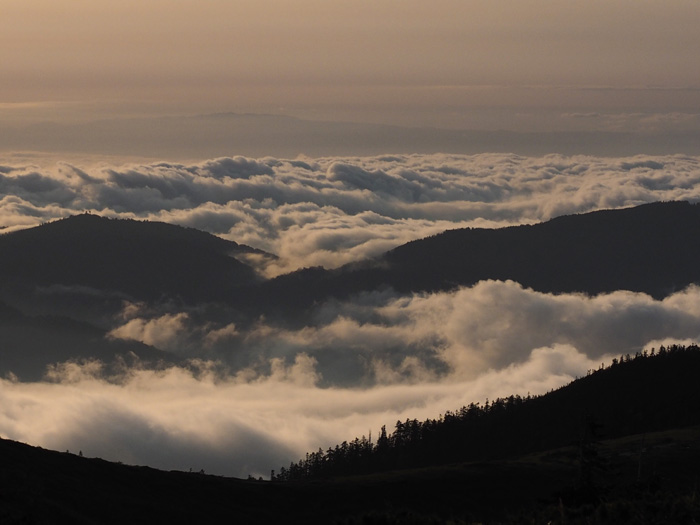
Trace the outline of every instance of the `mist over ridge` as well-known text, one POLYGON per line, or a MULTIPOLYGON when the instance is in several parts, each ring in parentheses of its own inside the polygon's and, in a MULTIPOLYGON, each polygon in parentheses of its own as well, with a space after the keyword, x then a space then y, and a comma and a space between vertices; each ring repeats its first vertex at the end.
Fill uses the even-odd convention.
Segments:
POLYGON ((61 162, 45 167, 26 162, 17 165, 10 157, 0 161, 0 226, 7 232, 85 211, 105 216, 162 221, 196 228, 279 256, 263 270, 269 276, 308 266, 336 267, 382 253, 401 244, 450 229, 466 227, 495 227, 538 222, 562 215, 638 205, 646 202, 683 200, 696 203, 700 194, 700 158, 688 156, 609 158, 578 156, 525 157, 509 154, 450 155, 446 154, 373 156, 369 157, 329 157, 296 159, 224 157, 193 164, 165 162, 146 164, 102 164, 74 165, 61 162))
POLYGON ((700 286, 700 2, 693 0, 584 2, 447 0, 340 2, 325 0, 88 2, 84 0, 7 0, 0 5, 0 174, 0 523, 90 522, 397 523, 488 523, 522 507, 517 523, 672 522, 700 521, 696 474, 700 464, 700 286), (363 480, 352 461, 374 449, 379 462, 363 480), (330 477, 299 481, 298 471, 330 477), (414 446, 421 441, 438 454, 432 457, 414 446), (337 458, 348 468, 325 470, 337 458))
MULTIPOLYGON (((115 283, 99 287, 80 268, 100 259, 82 261, 72 269, 85 281, 52 282, 48 277, 19 301, 3 282, 0 327, 6 335, 19 317, 29 326, 40 327, 44 315, 71 317, 90 326, 92 349, 106 349, 103 341, 135 345, 121 368, 97 352, 47 362, 42 381, 24 382, 7 374, 2 381, 1 435, 60 450, 81 448, 86 454, 168 468, 203 468, 213 473, 262 475, 311 449, 331 445, 403 418, 425 418, 487 397, 546 392, 620 355, 671 341, 697 342, 700 337, 700 294, 693 278, 659 292, 612 287, 585 294, 579 288, 554 291, 519 282, 515 276, 484 275, 476 282, 405 289, 395 286, 358 288, 348 295, 328 296, 296 309, 297 319, 284 319, 252 306, 281 299, 258 292, 266 279, 305 267, 324 266, 298 274, 344 273, 360 261, 390 257, 412 261, 408 243, 456 229, 526 225, 568 215, 604 209, 629 208, 656 201, 699 201, 700 159, 690 156, 607 158, 553 155, 539 158, 497 154, 468 156, 435 154, 291 159, 228 157, 192 164, 171 163, 83 166, 61 163, 48 167, 0 162, 2 242, 33 232, 25 228, 47 222, 38 232, 82 222, 123 227, 125 244, 113 247, 135 265, 116 265, 126 283, 133 274, 133 289, 122 289, 115 283), (139 237, 138 226, 167 230, 159 221, 209 232, 215 236, 180 229, 172 252, 139 237), (200 276, 224 275, 228 267, 240 269, 238 285, 251 283, 250 296, 213 284, 209 296, 195 285, 200 276), (163 288, 143 288, 138 279, 157 274, 162 264, 177 277, 163 288), (187 261, 175 248, 193 256, 192 270, 177 274, 187 261), (202 239, 191 245, 181 241, 182 231, 202 239), (89 210, 90 215, 57 220, 89 210), (149 254, 141 265, 137 253, 149 254)), ((682 254, 698 245, 686 234, 694 224, 684 220, 685 229, 664 223, 658 233, 682 254)), ((642 257, 654 215, 630 242, 640 245, 629 256, 642 257)), ((26 274, 39 262, 48 266, 55 260, 37 244, 26 274)), ((89 228, 76 235, 74 247, 99 246, 84 235, 89 228)), ((64 348, 89 337, 78 325, 64 348)), ((301 281, 306 290, 319 291, 315 281, 301 281)))

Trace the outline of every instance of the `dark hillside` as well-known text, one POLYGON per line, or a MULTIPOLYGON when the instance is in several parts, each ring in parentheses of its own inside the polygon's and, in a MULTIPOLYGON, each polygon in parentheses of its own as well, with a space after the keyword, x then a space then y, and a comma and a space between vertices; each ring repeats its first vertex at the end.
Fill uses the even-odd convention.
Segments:
MULTIPOLYGON (((700 466, 700 426, 684 426, 698 419, 697 375, 700 349, 673 347, 656 356, 640 356, 596 372, 550 394, 531 400, 496 400, 486 409, 467 408, 476 418, 461 424, 462 412, 445 415, 441 424, 460 439, 444 445, 447 453, 469 449, 471 461, 431 462, 419 467, 348 476, 328 475, 285 482, 244 481, 195 473, 169 472, 117 464, 67 453, 49 451, 0 439, 0 523, 16 524, 73 523, 441 523, 696 523, 700 516, 700 500, 696 499, 697 473, 700 466), (534 443, 540 452, 528 454, 516 453, 534 443), (508 442, 523 442, 523 447, 509 448, 508 442)), ((389 438, 392 448, 407 457, 415 451, 398 443, 411 443, 411 429, 427 428, 425 424, 404 423, 389 438)))
POLYGON ((255 299, 259 308, 274 308, 284 313, 298 312, 301 305, 309 307, 330 297, 343 299, 361 291, 391 288, 403 293, 445 290, 472 285, 483 280, 512 280, 538 291, 559 293, 580 292, 591 294, 624 290, 648 293, 656 298, 661 298, 700 281, 700 204, 670 202, 649 204, 627 209, 599 211, 585 214, 559 217, 539 224, 498 229, 467 229, 453 230, 402 245, 374 260, 350 264, 337 270, 307 269, 284 275, 258 286, 255 299))
POLYGON ((47 366, 71 360, 98 359, 106 365, 108 371, 111 364, 130 363, 137 359, 143 365, 149 364, 156 365, 178 362, 174 355, 135 341, 108 338, 104 331, 88 324, 64 317, 50 316, 28 316, 15 309, 0 302, 0 376, 5 377, 9 372, 24 382, 41 380, 47 370, 47 366))
POLYGON ((498 229, 472 229, 454 230, 403 245, 374 260, 350 264, 334 271, 310 267, 262 283, 252 268, 233 257, 260 252, 199 231, 161 223, 106 219, 84 214, 37 227, 0 236, 0 298, 18 306, 27 294, 46 288, 84 289, 83 299, 88 300, 89 289, 142 300, 177 299, 190 303, 226 302, 253 320, 263 313, 304 318, 307 309, 330 298, 344 299, 363 291, 391 288, 403 293, 448 290, 486 280, 512 280, 542 292, 581 292, 592 294, 622 290, 645 292, 659 299, 700 280, 700 206, 680 201, 561 217, 540 224, 498 229))
POLYGON ((189 302, 205 302, 227 299, 236 287, 256 281, 254 270, 233 257, 238 254, 254 252, 254 250, 200 231, 157 222, 142 222, 131 220, 113 220, 89 214, 84 214, 0 236, 0 289, 30 289, 60 285, 66 287, 85 287, 103 291, 116 292, 142 300, 160 299, 164 297, 179 298, 189 302))
POLYGON ((280 479, 299 479, 364 473, 486 459, 499 460, 534 452, 569 446, 582 446, 586 442, 700 424, 700 348, 672 346, 650 355, 625 356, 608 367, 592 373, 544 396, 524 399, 516 396, 490 401, 483 406, 472 404, 433 420, 422 422, 415 420, 398 421, 393 432, 388 435, 383 428, 375 444, 362 437, 327 450, 312 453, 304 460, 281 471, 280 479))
POLYGON ((645 292, 660 298, 700 280, 700 266, 695 263, 700 255, 700 206, 682 202, 648 204, 629 209, 599 211, 581 215, 562 216, 541 224, 492 230, 476 229, 452 230, 436 236, 403 245, 386 254, 385 259, 391 269, 392 281, 399 290, 419 284, 422 289, 443 289, 450 283, 468 285, 484 279, 504 280, 509 279, 543 292, 585 292, 589 294, 625 290, 645 292))

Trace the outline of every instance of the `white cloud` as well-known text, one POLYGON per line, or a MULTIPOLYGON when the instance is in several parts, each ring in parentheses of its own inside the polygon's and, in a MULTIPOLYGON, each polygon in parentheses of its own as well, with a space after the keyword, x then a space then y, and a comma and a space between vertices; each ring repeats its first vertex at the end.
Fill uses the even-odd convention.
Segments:
MULTIPOLYGON (((176 314, 148 314, 148 308, 128 306, 122 323, 142 338, 149 335, 169 346, 173 332, 188 341, 216 333, 218 357, 229 355, 230 363, 195 360, 187 368, 171 367, 164 370, 130 369, 117 377, 101 379, 102 367, 98 362, 66 363, 53 367, 45 383, 0 382, 0 435, 57 450, 83 451, 85 455, 168 469, 197 470, 238 476, 265 475, 310 451, 328 447, 387 425, 391 429, 396 420, 433 418, 463 405, 506 396, 544 393, 583 375, 618 356, 674 341, 692 342, 700 340, 700 288, 694 286, 659 301, 640 293, 619 292, 593 297, 573 294, 551 295, 525 289, 516 283, 490 281, 449 293, 396 297, 386 293, 367 294, 350 303, 332 303, 320 308, 314 324, 294 331, 261 323, 249 331, 229 325, 211 325, 176 314)), ((196 351, 187 344, 180 352, 196 351)))
POLYGON ((332 267, 381 253, 403 243, 448 229, 471 226, 489 227, 536 222, 567 214, 630 206, 658 200, 700 200, 700 158, 684 156, 612 158, 550 156, 534 158, 503 154, 486 154, 470 156, 437 154, 370 157, 320 158, 303 162, 272 158, 252 159, 241 157, 215 159, 191 165, 168 163, 114 166, 94 165, 84 169, 61 162, 51 168, 7 162, 0 172, 0 186, 4 195, 0 203, 0 225, 9 231, 86 210, 104 215, 159 220, 195 227, 281 256, 267 271, 272 274, 312 265, 332 267))
MULTIPOLYGON (((235 475, 264 474, 320 446, 324 448, 406 418, 427 418, 487 397, 546 392, 618 356, 668 341, 697 341, 700 337, 700 289, 694 286, 658 302, 645 294, 619 292, 591 297, 572 294, 550 295, 526 289, 516 283, 488 281, 452 292, 399 297, 388 292, 364 294, 350 302, 330 302, 319 307, 307 326, 295 328, 262 320, 251 328, 221 318, 215 323, 196 311, 159 311, 151 305, 126 304, 111 337, 130 338, 177 352, 183 358, 199 358, 188 369, 175 367, 162 371, 130 370, 118 382, 99 379, 100 363, 64 364, 54 367, 45 383, 3 381, 0 390, 0 432, 3 436, 60 450, 82 450, 87 455, 166 468, 194 469, 235 475)), ((447 229, 468 226, 500 226, 545 220, 559 215, 628 206, 659 200, 700 200, 700 158, 680 156, 613 159, 553 156, 537 158, 488 154, 472 156, 440 155, 315 159, 302 162, 276 159, 218 159, 193 165, 159 164, 80 168, 61 163, 52 168, 8 165, 1 169, 0 225, 9 231, 86 210, 114 217, 135 217, 192 226, 281 255, 271 273, 320 264, 332 266, 374 255, 399 244, 447 229)))
POLYGON ((233 371, 251 379, 274 372, 275 377, 293 377, 305 370, 304 381, 325 386, 372 386, 399 383, 415 384, 435 380, 459 382, 473 380, 487 372, 525 361, 535 348, 570 346, 594 361, 608 355, 635 354, 653 341, 663 341, 671 338, 694 341, 700 339, 700 287, 694 286, 658 301, 645 294, 622 291, 590 297, 580 294, 547 294, 524 288, 516 282, 484 281, 472 287, 449 292, 400 297, 387 292, 366 294, 347 302, 330 302, 319 307, 306 326, 295 328, 279 326, 263 320, 251 327, 212 324, 205 320, 188 320, 185 314, 162 314, 129 320, 111 332, 113 337, 132 338, 166 349, 177 350, 181 356, 215 358, 227 364, 233 371))
POLYGON ((244 477, 248 474, 263 475, 300 458, 306 452, 378 431, 385 423, 390 429, 397 419, 434 417, 448 409, 456 409, 467 403, 517 393, 543 393, 585 373, 596 364, 569 346, 535 350, 524 363, 484 374, 474 381, 454 383, 424 382, 412 385, 383 386, 370 389, 321 389, 313 385, 313 359, 300 355, 291 367, 277 362, 268 377, 245 382, 235 379, 223 381, 206 374, 197 377, 182 368, 172 368, 159 372, 136 370, 120 385, 94 378, 92 364, 81 370, 77 364, 53 376, 59 383, 22 383, 0 380, 0 433, 5 437, 59 450, 82 451, 85 455, 167 469, 203 469, 210 473, 244 477))
POLYGON ((155 319, 145 320, 139 318, 131 319, 125 324, 109 332, 109 337, 132 340, 135 340, 165 350, 173 350, 177 347, 186 330, 186 326, 189 316, 185 313, 179 313, 177 314, 166 314, 155 319))

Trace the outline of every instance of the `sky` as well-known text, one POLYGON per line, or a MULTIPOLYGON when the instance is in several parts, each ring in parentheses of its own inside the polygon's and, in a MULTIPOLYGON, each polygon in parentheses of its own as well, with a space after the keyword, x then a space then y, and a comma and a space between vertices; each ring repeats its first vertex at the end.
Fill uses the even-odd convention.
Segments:
POLYGON ((437 0, 428 4, 419 0, 297 0, 243 0, 171 1, 5 0, 0 7, 0 115, 5 122, 50 119, 59 121, 114 117, 235 112, 286 114, 305 118, 475 129, 626 129, 644 120, 646 126, 698 126, 700 103, 700 69, 698 65, 700 6, 695 0, 631 0, 550 2, 546 0, 518 0, 506 3, 481 0, 437 0))
MULTIPOLYGON (((111 217, 157 220, 193 227, 277 254, 279 259, 258 268, 267 277, 315 264, 330 268, 376 255, 403 243, 457 227, 493 227, 532 223, 563 215, 668 200, 700 201, 700 3, 696 0, 515 0, 508 2, 473 0, 145 0, 3 0, 0 4, 0 231, 10 232, 85 211, 111 217)), ((392 426, 397 419, 430 417, 496 396, 547 392, 621 355, 671 341, 700 341, 700 293, 695 286, 662 300, 624 291, 595 297, 541 294, 512 282, 484 282, 452 292, 404 296, 381 292, 321 306, 306 327, 289 328, 264 321, 246 331, 232 323, 217 324, 170 305, 127 304, 110 326, 110 337, 139 340, 192 359, 195 366, 156 371, 131 368, 119 377, 105 377, 99 362, 53 364, 42 382, 21 383, 11 376, 0 378, 0 435, 41 446, 130 463, 239 476, 264 475, 315 450, 392 426), (218 361, 229 356, 224 374, 218 361)))

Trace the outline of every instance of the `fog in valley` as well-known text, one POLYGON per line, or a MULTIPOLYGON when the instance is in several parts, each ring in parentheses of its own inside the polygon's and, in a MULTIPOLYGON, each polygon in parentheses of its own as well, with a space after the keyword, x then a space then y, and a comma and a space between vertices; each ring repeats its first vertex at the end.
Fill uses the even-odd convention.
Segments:
MULTIPOLYGON (((265 317, 243 324, 213 305, 188 305, 172 301, 141 301, 113 291, 109 303, 118 307, 102 312, 106 340, 138 341, 168 352, 175 360, 156 368, 125 360, 121 366, 104 366, 99 357, 49 364, 42 381, 22 382, 8 372, 0 387, 0 434, 5 438, 132 464, 237 476, 264 476, 311 451, 378 432, 382 424, 391 429, 397 420, 433 418, 466 404, 511 395, 543 394, 618 358, 663 344, 700 341, 700 290, 694 285, 660 299, 624 290, 596 296, 540 293, 512 281, 485 281, 445 292, 402 294, 390 289, 361 292, 343 300, 327 299, 293 322, 265 317)), ((536 223, 563 215, 670 200, 697 202, 700 194, 700 158, 685 155, 627 157, 480 155, 417 154, 365 157, 273 158, 224 157, 195 163, 33 163, 13 157, 0 162, 0 223, 8 233, 87 211, 101 216, 166 222, 196 228, 278 256, 246 259, 264 279, 309 266, 332 268, 373 257, 406 242, 455 228, 504 226, 536 223)), ((45 296, 108 296, 108 291, 55 286, 37 291, 45 296)))

